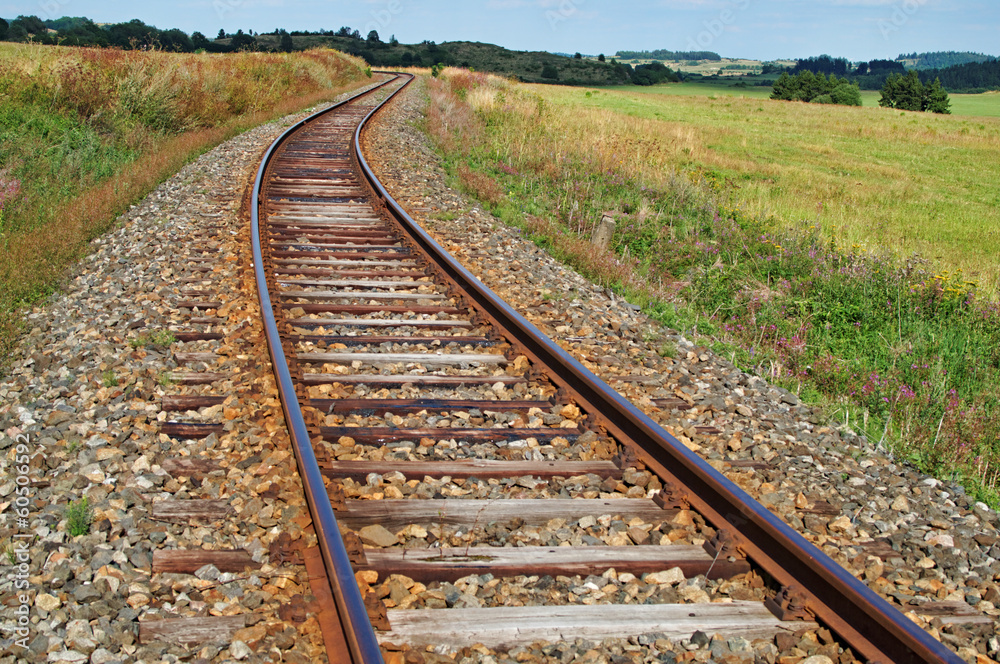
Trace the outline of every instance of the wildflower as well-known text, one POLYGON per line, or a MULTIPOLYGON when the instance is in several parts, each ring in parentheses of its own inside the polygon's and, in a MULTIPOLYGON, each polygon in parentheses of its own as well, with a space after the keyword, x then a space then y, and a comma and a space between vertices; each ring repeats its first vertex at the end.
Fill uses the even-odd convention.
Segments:
POLYGON ((18 198, 21 192, 21 182, 17 179, 11 179, 6 176, 6 170, 0 170, 0 210, 2 210, 6 204, 18 198))

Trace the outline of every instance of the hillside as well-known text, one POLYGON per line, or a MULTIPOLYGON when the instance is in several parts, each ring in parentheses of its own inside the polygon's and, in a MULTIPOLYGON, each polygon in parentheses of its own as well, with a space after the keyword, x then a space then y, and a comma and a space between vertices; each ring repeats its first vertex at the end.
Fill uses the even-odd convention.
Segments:
POLYGON ((902 63, 908 69, 942 69, 972 63, 980 63, 997 59, 993 56, 980 53, 946 51, 948 52, 936 52, 901 54, 895 61, 902 63))
MULTIPOLYGON (((597 86, 629 82, 628 72, 610 62, 568 57, 540 51, 515 51, 491 44, 465 41, 443 42, 439 44, 427 41, 417 44, 404 44, 392 41, 372 41, 347 36, 310 34, 306 35, 292 33, 292 40, 296 49, 320 46, 327 46, 362 58, 374 67, 397 67, 420 66, 428 67, 438 64, 456 66, 494 73, 526 82, 597 86)), ((262 48, 277 47, 278 35, 262 35, 255 37, 262 48)))

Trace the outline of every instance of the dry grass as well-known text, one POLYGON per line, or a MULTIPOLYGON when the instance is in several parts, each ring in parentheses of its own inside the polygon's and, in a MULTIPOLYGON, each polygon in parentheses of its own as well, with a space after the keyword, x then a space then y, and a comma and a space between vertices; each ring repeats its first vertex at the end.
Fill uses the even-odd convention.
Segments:
POLYGON ((329 50, 290 54, 183 55, 152 52, 58 48, 0 43, 0 110, 3 118, 28 117, 42 125, 55 127, 73 140, 101 144, 95 154, 75 155, 64 138, 55 149, 46 143, 46 135, 3 133, 5 160, 3 178, 20 184, 20 196, 0 209, 0 342, 0 352, 7 350, 17 330, 17 308, 49 292, 74 260, 82 256, 89 241, 112 226, 116 217, 195 156, 253 126, 329 98, 359 84, 366 77, 363 61, 329 50), (41 157, 57 148, 68 152, 62 163, 46 169, 41 157), (72 182, 67 180, 66 162, 74 166, 72 182))
MULTIPOLYGON (((442 76, 456 89, 467 89, 463 99, 485 119, 495 114, 510 130, 494 141, 498 161, 533 164, 533 169, 553 175, 567 163, 586 163, 588 170, 608 173, 659 190, 686 178, 709 186, 717 203, 790 226, 806 221, 821 226, 825 235, 843 246, 866 250, 890 249, 900 255, 916 253, 952 271, 960 269, 986 293, 1000 293, 1000 207, 995 178, 983 176, 1000 166, 1000 119, 903 113, 889 109, 840 107, 732 97, 670 96, 654 93, 582 90, 558 86, 518 85, 501 78, 446 69, 442 76)), ((446 108, 441 114, 446 124, 454 121, 446 108)), ((468 113, 459 106, 453 114, 468 113)))
MULTIPOLYGON (((945 269, 961 269, 993 295, 1000 291, 1000 221, 995 179, 982 176, 1000 162, 1000 119, 903 113, 889 109, 834 107, 730 97, 715 99, 604 90, 587 98, 584 92, 545 86, 525 86, 524 92, 541 96, 550 112, 545 119, 551 138, 566 139, 559 148, 577 155, 593 150, 592 158, 630 178, 658 185, 677 172, 698 173, 715 182, 727 205, 786 224, 813 221, 843 245, 867 249, 887 248, 901 255, 916 253, 941 263, 945 269), (598 140, 579 141, 593 135, 598 140)), ((532 141, 521 141, 530 149, 532 141)))

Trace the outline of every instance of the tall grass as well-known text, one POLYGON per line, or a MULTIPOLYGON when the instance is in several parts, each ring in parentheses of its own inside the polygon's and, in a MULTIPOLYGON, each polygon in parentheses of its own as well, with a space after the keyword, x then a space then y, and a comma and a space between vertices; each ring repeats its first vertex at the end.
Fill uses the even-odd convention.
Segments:
POLYGON ((647 312, 667 324, 722 341, 737 362, 793 390, 866 433, 869 440, 917 462, 923 469, 962 480, 983 498, 996 504, 1000 445, 1000 308, 957 271, 936 271, 930 262, 836 242, 816 218, 803 221, 758 213, 738 205, 733 186, 706 169, 677 167, 673 159, 708 149, 685 122, 627 118, 611 110, 556 106, 532 89, 484 74, 447 69, 439 80, 431 80, 427 128, 463 185, 509 222, 525 227, 538 241, 598 281, 641 299, 647 312), (616 213, 618 225, 610 251, 597 252, 587 240, 605 211, 616 213))
POLYGON ((69 263, 81 256, 89 240, 108 229, 121 212, 193 157, 253 125, 326 99, 363 80, 368 72, 364 61, 327 49, 293 54, 245 53, 218 55, 53 47, 0 43, 0 306, 0 356, 8 348, 16 331, 16 310, 51 291, 69 263))

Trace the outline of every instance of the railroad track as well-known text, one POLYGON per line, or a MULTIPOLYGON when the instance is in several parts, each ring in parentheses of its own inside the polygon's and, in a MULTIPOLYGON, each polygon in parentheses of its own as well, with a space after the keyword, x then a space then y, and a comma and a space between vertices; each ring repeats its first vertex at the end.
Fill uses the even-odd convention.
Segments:
POLYGON ((388 656, 417 662, 428 646, 456 650, 483 643, 487 648, 510 648, 540 642, 628 638, 691 640, 698 633, 749 642, 819 633, 833 661, 955 662, 959 659, 602 383, 479 283, 407 216, 369 170, 359 147, 363 125, 412 79, 406 75, 386 75, 385 84, 292 126, 267 152, 254 185, 252 208, 255 269, 270 350, 321 556, 306 561, 315 582, 330 661, 370 664, 388 656))

